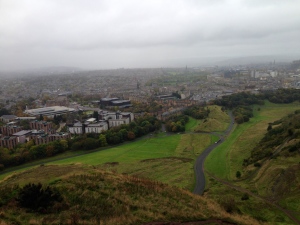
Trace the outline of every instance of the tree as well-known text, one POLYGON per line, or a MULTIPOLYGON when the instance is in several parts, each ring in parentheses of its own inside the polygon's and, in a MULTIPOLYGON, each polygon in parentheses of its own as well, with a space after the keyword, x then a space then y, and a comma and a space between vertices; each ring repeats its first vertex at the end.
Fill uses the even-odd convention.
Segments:
POLYGON ((134 140, 135 139, 135 135, 134 132, 130 131, 129 130, 127 137, 129 140, 134 140))
POLYGON ((96 140, 92 138, 86 138, 84 142, 83 143, 83 147, 87 150, 89 150, 97 148, 98 146, 97 140, 96 140))
POLYGON ((68 149, 68 141, 64 139, 61 139, 59 142, 62 147, 63 151, 69 150, 68 149))
POLYGON ((239 178, 241 177, 241 172, 239 171, 236 172, 236 177, 239 178))
POLYGON ((106 137, 104 134, 100 134, 99 137, 99 142, 101 147, 107 146, 107 142, 106 137))

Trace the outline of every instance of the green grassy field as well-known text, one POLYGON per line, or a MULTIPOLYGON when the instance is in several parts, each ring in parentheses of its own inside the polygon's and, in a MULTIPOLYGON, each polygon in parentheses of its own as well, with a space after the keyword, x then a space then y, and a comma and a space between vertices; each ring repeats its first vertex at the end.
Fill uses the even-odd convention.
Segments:
POLYGON ((120 173, 128 174, 152 179, 187 189, 192 191, 194 184, 194 162, 198 155, 208 146, 216 140, 214 136, 203 134, 177 134, 173 135, 148 139, 135 142, 102 151, 64 160, 57 161, 50 164, 66 164, 79 163, 91 165, 97 165, 104 169, 120 173))
POLYGON ((254 106, 254 117, 248 122, 240 125, 236 125, 236 128, 225 142, 214 150, 207 158, 205 162, 205 168, 209 171, 222 178, 231 179, 231 180, 235 179, 236 171, 243 171, 242 165, 243 159, 248 157, 252 148, 256 145, 263 136, 267 130, 268 123, 272 122, 281 118, 286 114, 291 113, 300 108, 299 103, 285 104, 274 104, 266 101, 266 104, 262 106, 254 106))

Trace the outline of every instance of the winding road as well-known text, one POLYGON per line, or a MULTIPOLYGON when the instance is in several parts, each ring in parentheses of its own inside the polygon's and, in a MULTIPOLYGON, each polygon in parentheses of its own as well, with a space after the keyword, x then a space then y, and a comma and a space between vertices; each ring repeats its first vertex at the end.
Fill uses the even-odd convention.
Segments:
POLYGON ((228 114, 230 118, 230 123, 226 131, 221 135, 220 134, 220 138, 218 142, 211 145, 202 152, 202 154, 200 154, 196 160, 195 167, 194 167, 196 179, 196 182, 195 187, 193 193, 200 195, 202 195, 204 191, 205 187, 205 181, 204 166, 204 162, 206 158, 210 153, 213 150, 225 140, 228 135, 232 130, 234 125, 234 119, 231 111, 230 110, 228 114))

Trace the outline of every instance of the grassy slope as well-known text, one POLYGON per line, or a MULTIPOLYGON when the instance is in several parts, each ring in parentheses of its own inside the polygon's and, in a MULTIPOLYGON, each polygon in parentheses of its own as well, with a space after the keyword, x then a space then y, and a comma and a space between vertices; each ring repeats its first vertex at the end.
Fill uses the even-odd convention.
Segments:
MULTIPOLYGON (((199 221, 213 219, 217 219, 219 224, 226 221, 231 223, 225 224, 259 224, 257 221, 247 216, 235 214, 228 214, 219 205, 212 201, 200 196, 196 196, 187 191, 172 187, 161 183, 103 171, 91 166, 46 166, 35 168, 13 176, 0 184, 0 189, 5 185, 10 185, 27 182, 34 177, 44 184, 57 188, 63 197, 64 201, 63 203, 56 204, 48 214, 40 214, 20 208, 13 199, 9 200, 6 204, 0 207, 0 223, 4 225, 9 224, 106 224, 141 224, 146 222, 159 221, 199 221)), ((216 224, 212 222, 208 224, 216 224)))
POLYGON ((201 122, 200 120, 197 120, 191 117, 189 117, 189 121, 188 122, 185 126, 186 132, 193 132, 194 130, 201 122))
MULTIPOLYGON (((220 177, 232 180, 236 180, 235 174, 238 169, 245 175, 250 171, 254 169, 253 166, 243 171, 242 163, 244 158, 248 157, 252 148, 256 145, 266 132, 267 127, 269 122, 272 122, 281 118, 287 114, 291 113, 300 108, 299 103, 280 105, 267 102, 265 106, 255 106, 254 117, 250 119, 250 122, 238 125, 229 138, 209 155, 205 163, 205 168, 220 177)), ((267 196, 271 198, 275 195, 281 206, 286 207, 292 211, 300 219, 299 213, 300 209, 298 202, 300 196, 297 185, 299 185, 299 172, 289 173, 294 169, 288 167, 300 161, 300 157, 292 157, 288 158, 278 157, 269 161, 265 164, 255 176, 237 183, 239 185, 263 196, 267 196), (279 179, 281 173, 285 179, 279 179), (288 182, 286 177, 292 177, 288 182), (283 194, 283 198, 280 198, 283 194)), ((260 220, 267 221, 277 224, 294 224, 286 216, 280 213, 275 209, 267 205, 263 206, 261 201, 251 198, 246 201, 241 201, 241 193, 235 191, 221 184, 210 179, 207 195, 212 198, 219 199, 225 194, 233 196, 239 207, 242 212, 247 213, 260 220), (258 207, 262 210, 257 211, 258 207)))
POLYGON ((179 140, 179 142, 170 157, 166 157, 153 159, 150 158, 146 160, 137 161, 128 163, 129 162, 121 162, 117 164, 106 163, 101 167, 113 171, 120 173, 124 173, 141 177, 144 177, 159 181, 187 189, 188 190, 192 190, 194 186, 194 164, 195 160, 200 153, 209 145, 215 141, 215 137, 210 135, 202 134, 182 134, 173 136, 179 140))
POLYGON ((201 120, 201 123, 193 130, 198 131, 215 132, 222 131, 226 130, 230 122, 230 119, 226 112, 224 112, 222 111, 220 106, 213 105, 207 107, 211 110, 210 111, 208 118, 204 120, 201 120))
MULTIPOLYGON (((199 154, 209 145, 215 141, 216 137, 204 134, 182 134, 166 135, 164 132, 150 138, 146 138, 119 146, 88 154, 52 162, 49 164, 74 164, 78 163, 92 165, 102 165, 103 168, 121 173, 132 174, 138 176, 145 177, 175 185, 192 191, 194 184, 194 161, 199 154)), ((2 179, 11 173, 1 175, 0 178, 2 179)))
POLYGON ((243 159, 248 157, 252 148, 256 145, 263 136, 266 131, 268 124, 269 123, 281 118, 282 117, 287 114, 293 112, 300 107, 299 103, 289 104, 274 104, 267 102, 264 106, 258 106, 254 107, 254 117, 248 122, 237 126, 236 128, 227 140, 210 154, 206 160, 205 164, 205 168, 216 175, 223 178, 231 179, 235 179, 236 170, 242 171, 242 165, 243 159), (260 111, 257 109, 260 108, 260 111))

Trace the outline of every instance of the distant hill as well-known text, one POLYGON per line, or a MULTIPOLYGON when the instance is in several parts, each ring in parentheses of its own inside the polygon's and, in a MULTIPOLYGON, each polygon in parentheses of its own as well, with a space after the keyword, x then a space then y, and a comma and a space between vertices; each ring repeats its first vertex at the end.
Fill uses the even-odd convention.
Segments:
MULTIPOLYGON (((168 224, 165 222, 173 222, 173 224, 261 224, 252 218, 239 214, 229 214, 215 202, 200 196, 195 195, 187 191, 173 187, 154 181, 108 172, 92 167, 75 165, 61 166, 50 166, 42 166, 24 171, 10 176, 0 183, 0 220, 1 224, 116 224, 120 225, 125 224, 168 224), (55 190, 56 195, 61 194, 61 200, 55 203, 46 210, 39 208, 35 210, 20 207, 20 201, 16 200, 21 187, 30 182, 33 183, 41 182, 45 187, 48 186, 48 190, 55 190), (189 221, 195 221, 195 223, 186 223, 189 221)), ((19 199, 24 197, 19 195, 19 199)))
POLYGON ((18 77, 32 75, 36 75, 40 76, 45 75, 51 75, 66 74, 70 74, 79 72, 84 71, 83 69, 75 67, 69 67, 60 66, 56 67, 45 67, 28 69, 20 70, 0 70, 0 77, 13 76, 18 77))
POLYGON ((295 56, 271 55, 263 55, 259 56, 254 56, 238 57, 234 57, 222 60, 216 61, 216 65, 223 66, 227 66, 232 65, 230 66, 239 65, 244 65, 259 64, 263 64, 274 63, 274 59, 275 60, 275 64, 284 64, 288 65, 294 60, 299 58, 299 56, 295 56))

